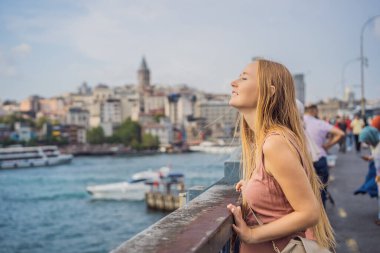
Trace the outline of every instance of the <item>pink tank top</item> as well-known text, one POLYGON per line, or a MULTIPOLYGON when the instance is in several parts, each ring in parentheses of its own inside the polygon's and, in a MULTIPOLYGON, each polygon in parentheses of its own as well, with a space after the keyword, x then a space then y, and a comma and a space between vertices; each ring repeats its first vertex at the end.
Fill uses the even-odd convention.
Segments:
MULTIPOLYGON (((257 159, 256 168, 251 178, 246 184, 242 193, 251 209, 255 212, 258 218, 265 224, 278 219, 294 211, 287 199, 280 186, 273 176, 269 175, 265 170, 263 153, 261 159, 257 159)), ((240 247, 240 252, 244 253, 253 252, 265 253, 268 252, 274 253, 272 241, 255 244, 248 244, 242 243, 240 247)), ((282 250, 293 237, 297 235, 305 237, 305 232, 300 232, 298 233, 274 240, 278 248, 282 250)), ((251 226, 259 225, 256 220, 250 212, 245 219, 248 225, 251 226)), ((267 135, 266 139, 272 135, 279 135, 275 133, 267 135)), ((298 148, 294 145, 298 152, 298 148)))

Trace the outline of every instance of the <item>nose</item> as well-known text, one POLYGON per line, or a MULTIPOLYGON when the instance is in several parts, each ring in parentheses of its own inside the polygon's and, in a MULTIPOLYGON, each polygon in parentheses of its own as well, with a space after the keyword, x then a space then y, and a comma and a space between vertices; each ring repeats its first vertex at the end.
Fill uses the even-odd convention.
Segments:
POLYGON ((233 87, 237 87, 238 86, 237 81, 238 80, 235 80, 231 82, 231 86, 233 87))

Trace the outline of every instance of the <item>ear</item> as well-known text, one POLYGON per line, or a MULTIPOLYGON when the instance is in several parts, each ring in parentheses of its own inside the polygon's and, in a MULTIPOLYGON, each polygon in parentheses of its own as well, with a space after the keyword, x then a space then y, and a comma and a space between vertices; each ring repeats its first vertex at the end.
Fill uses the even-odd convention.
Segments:
POLYGON ((276 90, 275 86, 274 85, 270 85, 271 95, 272 96, 275 94, 276 90))

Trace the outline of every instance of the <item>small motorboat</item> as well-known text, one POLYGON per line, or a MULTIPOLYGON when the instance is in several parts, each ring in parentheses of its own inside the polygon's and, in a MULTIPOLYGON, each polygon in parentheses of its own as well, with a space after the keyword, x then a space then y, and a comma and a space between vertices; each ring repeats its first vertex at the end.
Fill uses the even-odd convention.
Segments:
POLYGON ((137 173, 133 175, 130 181, 127 181, 114 183, 99 185, 90 186, 86 187, 87 192, 92 195, 93 198, 100 199, 115 199, 119 200, 123 199, 132 200, 143 200, 145 197, 145 193, 150 190, 154 187, 158 187, 161 180, 169 175, 170 167, 161 167, 160 169, 155 171, 151 170, 144 171, 137 173))

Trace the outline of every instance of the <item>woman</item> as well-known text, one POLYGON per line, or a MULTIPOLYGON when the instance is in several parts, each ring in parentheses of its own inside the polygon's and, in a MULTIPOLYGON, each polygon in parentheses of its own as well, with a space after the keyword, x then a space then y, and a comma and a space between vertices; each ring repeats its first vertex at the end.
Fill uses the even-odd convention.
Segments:
POLYGON ((241 240, 240 252, 255 252, 262 253, 269 252, 273 253, 272 240, 281 251, 291 239, 297 235, 304 236, 307 228, 311 228, 307 234, 309 239, 314 238, 322 246, 329 248, 336 246, 332 229, 321 203, 320 193, 321 185, 315 173, 305 139, 304 132, 297 109, 295 99, 295 91, 292 77, 289 71, 282 64, 260 59, 248 65, 240 75, 239 79, 232 82, 232 96, 230 100, 230 105, 238 109, 241 115, 240 132, 242 144, 242 155, 243 179, 236 185, 236 189, 242 192, 243 200, 243 208, 230 204, 226 207, 234 214, 235 223, 233 228, 241 240), (253 211, 264 224, 260 227, 254 217, 253 211))
POLYGON ((369 161, 370 170, 366 178, 366 183, 361 187, 366 190, 365 186, 369 185, 373 185, 374 190, 378 195, 378 207, 379 205, 377 221, 376 219, 375 224, 380 225, 380 186, 380 141, 379 132, 377 128, 369 126, 366 126, 362 131, 359 136, 359 141, 365 143, 370 146, 371 152, 371 156, 362 156, 363 160, 369 161), (377 182, 377 187, 375 186, 377 182))

